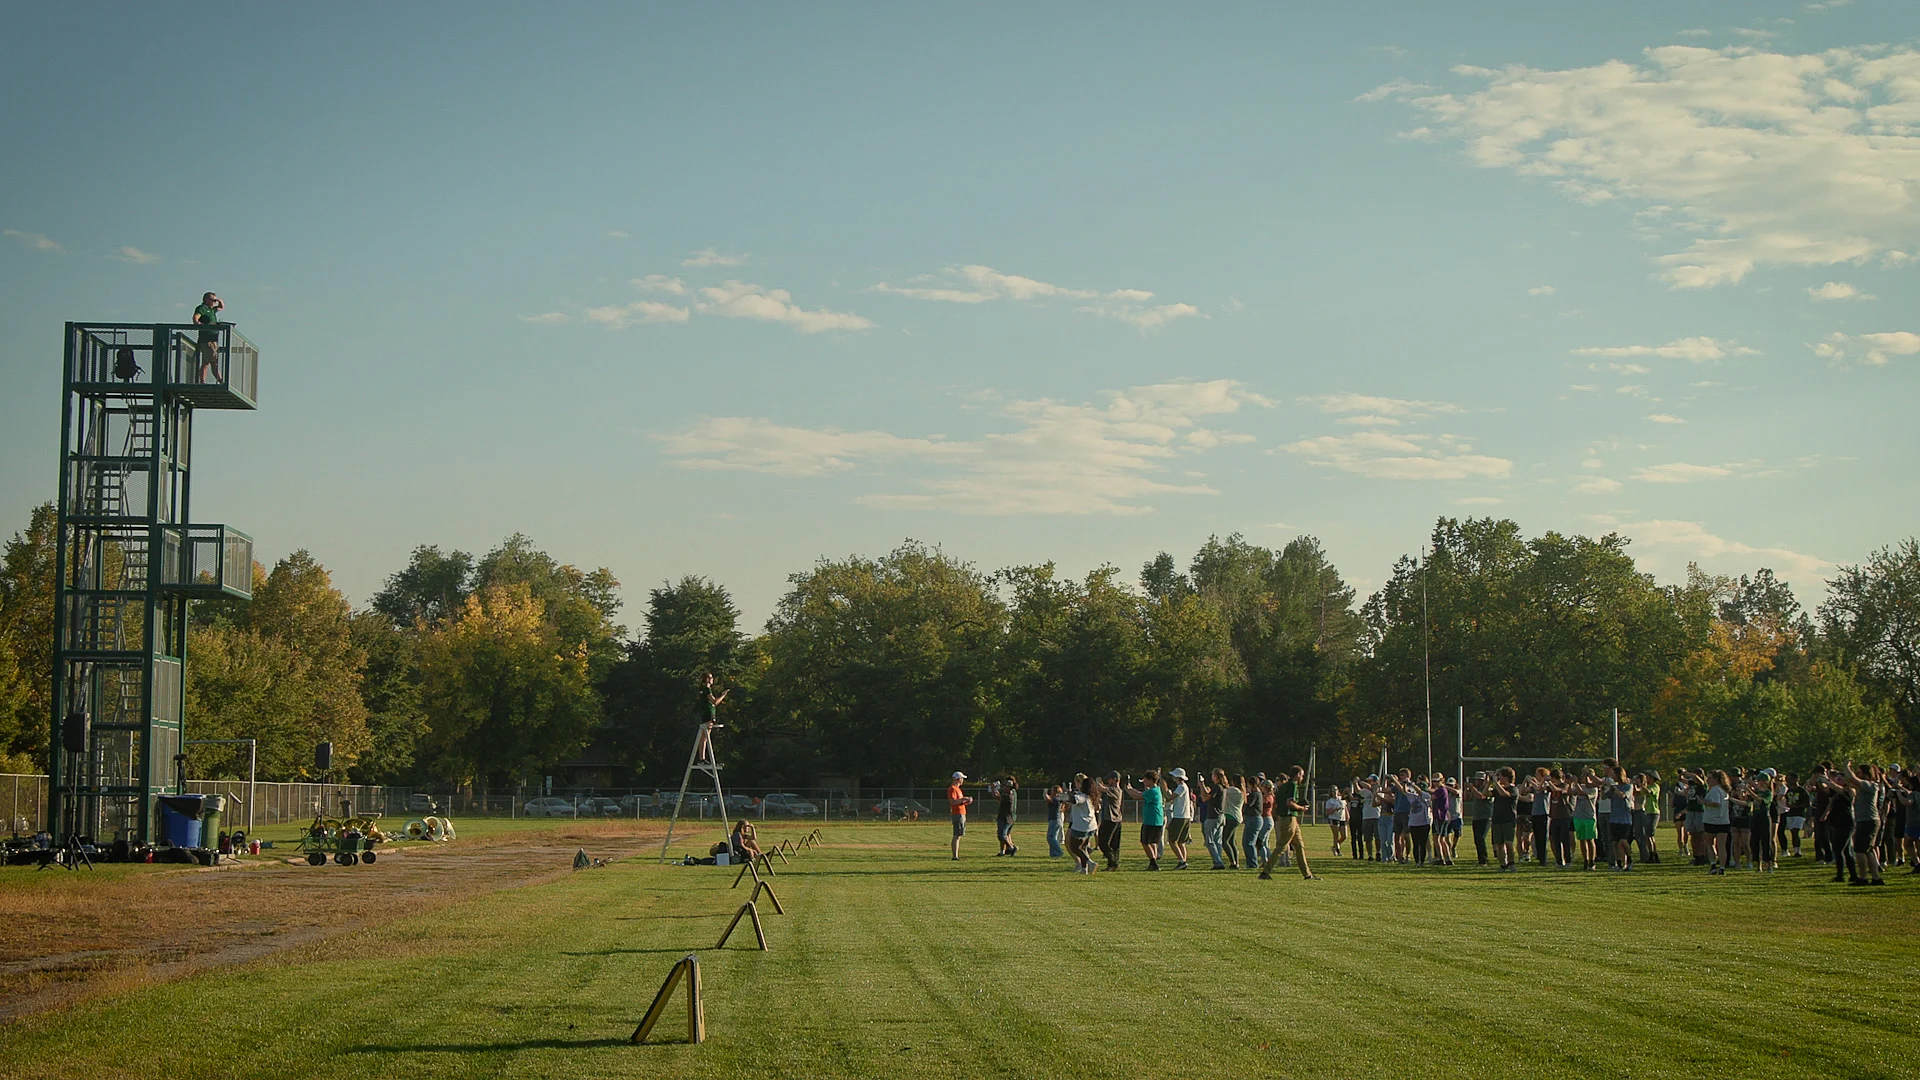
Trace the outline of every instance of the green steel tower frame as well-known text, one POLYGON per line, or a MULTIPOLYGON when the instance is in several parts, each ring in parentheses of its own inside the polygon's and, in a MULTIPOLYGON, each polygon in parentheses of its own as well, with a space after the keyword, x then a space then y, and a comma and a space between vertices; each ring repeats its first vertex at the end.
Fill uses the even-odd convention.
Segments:
POLYGON ((51 719, 49 818, 60 843, 72 836, 145 845, 155 840, 156 796, 181 791, 187 616, 194 597, 251 597, 252 539, 225 524, 191 524, 192 425, 196 410, 255 410, 259 352, 228 323, 216 327, 169 324, 66 323, 65 335, 51 719))

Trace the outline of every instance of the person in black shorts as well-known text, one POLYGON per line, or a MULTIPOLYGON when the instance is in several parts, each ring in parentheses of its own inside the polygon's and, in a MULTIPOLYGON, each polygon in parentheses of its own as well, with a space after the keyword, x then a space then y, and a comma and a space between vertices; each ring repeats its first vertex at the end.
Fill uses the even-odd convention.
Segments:
POLYGON ((204 382, 209 371, 218 380, 218 350, 220 314, 224 309, 224 302, 214 292, 206 292, 193 314, 193 323, 205 328, 198 332, 196 347, 197 362, 196 381, 204 382))
POLYGON ((1491 812, 1490 828, 1493 851, 1501 872, 1512 872, 1516 870, 1515 843, 1517 816, 1516 805, 1521 800, 1513 768, 1501 767, 1494 776, 1490 790, 1491 812))

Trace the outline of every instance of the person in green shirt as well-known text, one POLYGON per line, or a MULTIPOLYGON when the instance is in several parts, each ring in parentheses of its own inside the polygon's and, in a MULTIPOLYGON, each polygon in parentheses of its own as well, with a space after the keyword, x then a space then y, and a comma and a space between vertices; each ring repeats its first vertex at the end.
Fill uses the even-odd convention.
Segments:
POLYGON ((218 327, 224 307, 223 301, 214 292, 205 292, 200 303, 193 311, 193 322, 204 328, 198 332, 197 351, 198 357, 197 382, 206 382, 209 371, 217 382, 219 377, 218 348, 219 334, 218 327))
POLYGON ((1291 778, 1276 784, 1274 808, 1275 838, 1259 876, 1263 880, 1270 880, 1272 868, 1277 857, 1282 851, 1290 851, 1298 860, 1299 867, 1305 880, 1315 880, 1316 876, 1311 872, 1299 827, 1299 816, 1310 810, 1303 797, 1305 774, 1305 767, 1297 765, 1291 768, 1291 778))

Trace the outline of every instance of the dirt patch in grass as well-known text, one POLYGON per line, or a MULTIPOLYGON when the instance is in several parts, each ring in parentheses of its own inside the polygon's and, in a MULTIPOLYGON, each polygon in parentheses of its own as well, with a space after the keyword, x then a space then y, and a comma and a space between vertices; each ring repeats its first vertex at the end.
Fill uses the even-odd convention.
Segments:
POLYGON ((288 864, 286 852, 216 869, 114 866, 95 873, 6 868, 0 874, 0 1021, 70 1004, 77 1000, 258 959, 367 927, 422 915, 487 893, 534 884, 571 874, 572 855, 582 847, 598 858, 632 857, 658 845, 664 823, 623 821, 563 823, 537 831, 518 831, 441 844, 384 844, 374 865, 313 867, 288 864))

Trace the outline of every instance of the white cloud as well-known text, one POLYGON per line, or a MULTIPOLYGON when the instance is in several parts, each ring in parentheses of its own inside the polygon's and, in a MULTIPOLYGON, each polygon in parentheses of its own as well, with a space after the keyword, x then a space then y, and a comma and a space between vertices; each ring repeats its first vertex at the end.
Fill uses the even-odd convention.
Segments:
POLYGON ((786 427, 750 418, 715 418, 659 439, 682 467, 752 471, 790 476, 816 476, 888 461, 911 461, 935 470, 917 492, 864 494, 857 501, 871 506, 944 510, 973 514, 1141 514, 1153 509, 1143 501, 1158 494, 1216 494, 1196 473, 1177 480, 1167 474, 1174 461, 1247 436, 1214 432, 1200 426, 1201 417, 1235 413, 1248 404, 1265 403, 1230 380, 1161 384, 1106 394, 1103 403, 1072 404, 1043 399, 1007 401, 993 410, 1014 429, 969 440, 903 437, 879 431, 857 432, 786 427))
POLYGON ((616 230, 607 231, 606 236, 610 238, 625 239, 629 237, 629 234, 622 230, 616 230))
POLYGON ((691 254, 681 262, 681 267, 692 268, 735 267, 746 264, 749 258, 747 254, 732 255, 719 253, 715 249, 709 248, 691 254))
POLYGON ((1591 477, 1582 480, 1575 484, 1572 490, 1578 494, 1604 494, 1616 492, 1622 489, 1623 485, 1617 480, 1604 477, 1591 477))
POLYGON ((1723 466, 1690 464, 1675 462, 1643 467, 1633 473, 1632 478, 1641 482, 1675 484, 1722 478, 1733 475, 1733 470, 1723 466))
POLYGON ((1441 402, 1394 398, 1350 393, 1304 397, 1300 401, 1316 405, 1323 414, 1356 413, 1371 414, 1367 419, 1352 421, 1359 423, 1378 423, 1383 422, 1397 424, 1398 420, 1384 419, 1391 417, 1398 418, 1419 417, 1439 413, 1457 413, 1462 411, 1458 405, 1441 402))
POLYGON ((685 295, 687 290, 680 278, 659 274, 651 274, 644 277, 632 279, 631 284, 635 287, 648 291, 669 293, 675 295, 685 295))
POLYGON ((770 289, 759 285, 730 280, 718 285, 698 289, 697 310, 703 314, 788 324, 802 333, 816 333, 834 330, 865 330, 875 325, 869 320, 856 314, 820 309, 804 309, 792 303, 791 293, 783 289, 770 289))
POLYGON ((65 254, 64 246, 42 234, 21 231, 7 227, 2 233, 7 237, 12 238, 33 249, 56 254, 65 254))
POLYGON ((1554 286, 1549 284, 1544 284, 1533 287, 1528 290, 1529 295, 1540 296, 1550 296, 1555 294, 1556 290, 1554 286))
POLYGON ((690 314, 687 308, 653 301, 639 301, 632 304, 587 308, 584 313, 590 321, 603 325, 610 329, 622 329, 633 324, 660 323, 683 323, 688 321, 690 314))
POLYGON ((1807 288, 1808 294, 1812 299, 1821 301, 1856 300, 1871 300, 1876 298, 1872 295, 1860 292, 1857 287, 1849 283, 1833 281, 1829 281, 1819 286, 1807 288))
POLYGON ((146 265, 159 261, 160 256, 142 250, 127 244, 119 248, 113 257, 125 261, 141 265, 146 265))
POLYGON ((1872 365, 1885 365, 1891 356, 1906 356, 1920 353, 1920 334, 1898 331, 1851 335, 1835 332, 1825 341, 1811 346, 1817 356, 1839 362, 1859 353, 1863 362, 1872 365))
POLYGON ((1920 51, 1910 46, 1839 48, 1812 54, 1782 54, 1752 45, 1719 49, 1677 45, 1647 49, 1642 62, 1612 61, 1589 67, 1552 71, 1513 65, 1500 70, 1455 68, 1488 84, 1477 92, 1431 94, 1390 85, 1379 95, 1409 101, 1436 129, 1461 141, 1476 164, 1549 180, 1574 200, 1595 203, 1617 198, 1672 208, 1667 228, 1684 249, 1659 257, 1660 276, 1675 288, 1700 288, 1738 282, 1757 266, 1829 266, 1910 250, 1920 241, 1914 177, 1920 176, 1920 51))
POLYGON ((1780 572, 1782 576, 1808 587, 1814 586, 1833 564, 1819 557, 1780 547, 1760 547, 1724 538, 1710 532, 1699 522, 1657 519, 1618 525, 1619 531, 1632 539, 1634 549, 1652 548, 1659 553, 1671 553, 1692 561, 1710 564, 1720 572, 1741 572, 1764 566, 1780 572))
POLYGON ((1687 421, 1679 417, 1663 413, 1654 413, 1648 415, 1646 419, 1655 423, 1674 425, 1685 424, 1687 421))
POLYGON ((570 321, 569 315, 563 312, 548 312, 532 315, 520 315, 519 320, 526 322, 541 325, 555 325, 564 324, 570 321))
POLYGON ((1395 79, 1389 82, 1357 96, 1353 100, 1357 102, 1375 102, 1389 98, 1424 93, 1435 88, 1429 84, 1415 82, 1405 79, 1395 79))
POLYGON ((1819 1, 1806 4, 1804 9, 1810 12, 1819 12, 1849 6, 1854 0, 1817 0, 1819 1))
POLYGON ((1341 435, 1330 435, 1300 440, 1282 448, 1285 452, 1301 455, 1316 466, 1329 467, 1376 479, 1456 480, 1474 478, 1498 478, 1510 475, 1513 463, 1506 459, 1472 453, 1471 448, 1454 437, 1392 432, 1362 431, 1341 435))
POLYGON ((1741 346, 1730 340, 1723 341, 1709 336, 1698 336, 1673 340, 1663 345, 1639 345, 1608 347, 1585 347, 1572 350, 1575 355, 1611 357, 1654 356, 1672 359, 1684 359, 1699 363, 1717 360, 1736 355, 1755 355, 1757 350, 1741 346))
POLYGON ((1066 300, 1082 302, 1075 310, 1128 323, 1143 331, 1158 329, 1175 320, 1203 315, 1199 308, 1188 303, 1152 304, 1155 293, 1138 289, 1098 290, 1067 287, 999 271, 984 265, 968 265, 914 278, 904 285, 877 283, 871 291, 924 300, 974 305, 999 300, 1023 301, 1066 300))

